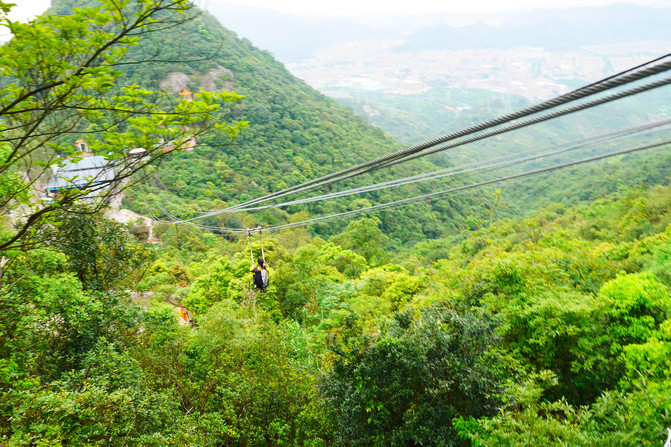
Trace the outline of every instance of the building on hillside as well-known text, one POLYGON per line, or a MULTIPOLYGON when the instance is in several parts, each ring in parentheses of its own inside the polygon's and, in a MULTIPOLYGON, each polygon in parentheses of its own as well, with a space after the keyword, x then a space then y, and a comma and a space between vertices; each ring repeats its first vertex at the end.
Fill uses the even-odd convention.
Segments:
POLYGON ((185 100, 190 102, 194 100, 194 93, 190 91, 185 87, 179 94, 182 100, 185 100))
POLYGON ((47 197, 57 197, 65 191, 69 189, 78 188, 88 185, 92 185, 100 184, 101 188, 95 188, 88 193, 85 198, 90 199, 97 198, 106 195, 109 191, 112 181, 115 177, 114 163, 102 156, 87 156, 76 162, 67 161, 62 165, 58 167, 53 177, 49 179, 45 187, 47 197))
POLYGON ((88 146, 86 141, 84 140, 78 140, 75 142, 75 146, 81 156, 86 157, 90 157, 94 155, 93 153, 88 146))
POLYGON ((145 161, 149 160, 149 156, 147 152, 144 148, 137 148, 130 150, 128 153, 128 158, 132 161, 139 160, 141 161, 145 161))
MULTIPOLYGON (((196 145, 196 139, 192 136, 185 140, 182 144, 180 150, 184 152, 193 152, 196 145)), ((169 141, 167 142, 162 142, 159 147, 165 152, 173 151, 176 147, 175 141, 169 141)))

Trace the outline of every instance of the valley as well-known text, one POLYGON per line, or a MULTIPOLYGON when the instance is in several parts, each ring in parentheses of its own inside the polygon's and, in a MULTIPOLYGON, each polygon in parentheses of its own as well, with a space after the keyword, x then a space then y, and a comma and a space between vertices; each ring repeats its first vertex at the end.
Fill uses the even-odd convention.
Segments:
MULTIPOLYGON (((493 447, 555 444, 580 447, 661 446, 669 440, 671 397, 671 65, 666 49, 667 9, 623 4, 488 16, 488 23, 446 23, 443 15, 407 16, 405 27, 381 12, 382 28, 346 21, 318 21, 243 7, 204 10, 180 0, 54 0, 46 15, 28 23, 6 21, 15 37, 0 47, 0 434, 0 445, 21 447, 72 446, 148 447, 289 446, 299 447, 382 446, 493 447), (238 36, 228 21, 265 23, 256 36, 238 36)), ((0 1, 0 17, 12 7, 0 1)))

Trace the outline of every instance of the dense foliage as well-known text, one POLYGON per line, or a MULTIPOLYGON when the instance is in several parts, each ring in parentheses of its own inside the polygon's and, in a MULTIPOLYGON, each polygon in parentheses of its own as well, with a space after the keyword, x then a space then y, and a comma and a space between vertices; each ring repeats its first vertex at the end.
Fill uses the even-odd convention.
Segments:
MULTIPOLYGON (((161 243, 153 246, 132 236, 139 232, 82 208, 54 209, 49 220, 34 229, 36 243, 0 255, 0 443, 15 446, 324 446, 355 445, 518 446, 554 442, 560 445, 662 445, 671 422, 671 363, 671 187, 664 185, 666 173, 649 160, 645 171, 632 174, 661 185, 631 189, 573 206, 555 202, 524 218, 504 219, 497 215, 502 193, 484 193, 487 213, 460 214, 452 199, 436 200, 430 209, 424 204, 340 223, 317 236, 300 227, 257 238, 222 237, 193 225, 159 226, 154 230, 161 243), (251 289, 250 263, 264 253, 270 265, 270 286, 264 293, 251 289), (439 221, 454 215, 464 224, 445 239, 439 221)), ((225 152, 209 147, 176 158, 191 161, 206 175, 215 159, 225 152)), ((619 189, 621 179, 605 178, 601 192, 619 189)), ((1 220, 2 232, 13 231, 8 219, 1 220)), ((268 213, 267 220, 299 217, 268 213)), ((310 152, 310 163, 290 165, 310 169, 315 152, 310 152)), ((251 194, 250 186, 225 181, 251 194)), ((250 155, 243 151, 228 160, 250 155)), ((178 172, 173 164, 165 172, 178 172)))
MULTIPOLYGON (((353 220, 344 234, 328 242, 294 229, 264 239, 264 249, 271 266, 271 285, 266 293, 250 292, 248 240, 230 241, 187 227, 162 231, 163 247, 157 252, 147 250, 117 224, 113 242, 109 239, 115 226, 97 217, 78 217, 78 226, 89 229, 83 239, 63 225, 54 245, 27 254, 4 270, 0 340, 2 402, 0 428, 9 445, 428 445, 527 445, 554 439, 570 445, 662 445, 668 424, 671 338, 670 311, 671 187, 660 187, 630 192, 575 208, 554 205, 525 220, 508 220, 447 240, 424 241, 393 255, 376 219, 353 220), (187 306, 195 320, 195 326, 184 325, 176 305, 187 306), (124 275, 122 265, 147 273, 142 277, 124 275), (125 288, 138 290, 131 300, 125 288)), ((259 240, 252 241, 254 256, 261 255, 259 240)))
POLYGON ((245 123, 228 123, 230 104, 238 100, 240 96, 230 92, 212 93, 201 92, 191 101, 175 101, 168 103, 157 99, 158 93, 134 83, 122 83, 119 67, 146 61, 146 55, 129 60, 128 51, 148 35, 177 26, 191 18, 195 11, 189 2, 181 0, 111 1, 103 0, 94 7, 72 9, 68 15, 44 15, 27 24, 7 20, 6 13, 13 4, 0 1, 0 20, 13 34, 14 38, 0 48, 0 221, 7 223, 0 234, 0 253, 29 244, 36 228, 49 223, 49 216, 55 211, 81 206, 80 199, 87 197, 92 212, 106 206, 119 191, 129 186, 133 176, 147 165, 182 147, 191 139, 215 128, 229 136, 234 136, 245 123), (52 187, 49 199, 40 196, 53 170, 82 160, 84 151, 74 142, 83 138, 89 139, 91 154, 97 155, 97 170, 64 171, 52 187), (129 160, 128 151, 135 148, 146 148, 141 159, 129 160))

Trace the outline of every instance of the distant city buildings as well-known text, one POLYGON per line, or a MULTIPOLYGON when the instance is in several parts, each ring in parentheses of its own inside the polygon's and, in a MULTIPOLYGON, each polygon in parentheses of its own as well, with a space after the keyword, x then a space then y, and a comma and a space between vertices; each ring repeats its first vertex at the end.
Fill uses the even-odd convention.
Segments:
POLYGON ((587 83, 597 80, 622 69, 637 65, 648 60, 660 50, 659 42, 639 43, 636 48, 626 44, 587 47, 569 51, 551 51, 538 47, 517 47, 506 50, 488 49, 400 51, 403 41, 398 39, 372 39, 334 46, 303 62, 287 64, 287 68, 295 75, 324 93, 336 97, 346 97, 348 90, 374 91, 386 94, 411 95, 430 91, 438 82, 442 88, 469 89, 479 89, 522 96, 531 100, 540 100, 566 93, 573 88, 572 81, 587 83))

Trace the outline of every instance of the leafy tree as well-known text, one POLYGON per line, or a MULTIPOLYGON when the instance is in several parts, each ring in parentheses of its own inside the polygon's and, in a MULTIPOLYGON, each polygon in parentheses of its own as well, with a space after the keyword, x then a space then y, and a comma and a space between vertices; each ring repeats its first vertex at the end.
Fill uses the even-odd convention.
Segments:
POLYGON ((613 352, 619 352, 622 346, 627 344, 644 342, 656 334, 660 324, 666 320, 671 312, 671 296, 668 289, 662 284, 658 282, 652 274, 646 272, 635 274, 619 274, 615 279, 604 284, 601 290, 601 294, 610 299, 608 312, 610 319, 612 347, 613 352))
POLYGON ((348 225, 345 232, 334 238, 333 242, 347 249, 350 249, 362 255, 370 265, 382 264, 385 260, 385 255, 383 247, 389 238, 379 229, 380 220, 376 218, 363 218, 352 222, 348 225))
POLYGON ((89 203, 94 210, 106 205, 116 192, 128 186, 132 175, 151 163, 184 146, 189 140, 217 127, 234 136, 243 123, 227 124, 224 119, 230 111, 229 105, 241 97, 232 93, 198 93, 194 101, 172 101, 136 84, 119 83, 123 66, 143 63, 147 58, 127 59, 128 50, 153 33, 180 25, 192 19, 197 11, 185 0, 100 0, 100 7, 75 8, 66 15, 44 15, 27 24, 9 21, 6 16, 12 5, 2 2, 0 19, 14 35, 12 40, 0 48, 0 152, 0 207, 3 215, 14 214, 13 221, 4 220, 4 230, 0 236, 0 255, 12 248, 26 247, 36 235, 35 231, 56 209, 69 211, 82 197, 94 195, 100 199, 89 203), (68 157, 75 161, 82 158, 73 145, 76 138, 87 138, 94 153, 104 156, 113 175, 71 179, 77 186, 63 190, 49 201, 37 201, 34 191, 51 171, 50 166, 62 166, 68 157), (144 147, 148 157, 134 161, 127 158, 128 149, 144 147), (174 146, 167 147, 161 142, 171 142, 174 146))
POLYGON ((135 352, 150 382, 162 389, 175 389, 175 397, 184 413, 192 415, 184 423, 183 445, 193 441, 199 445, 326 445, 317 440, 330 437, 325 432, 328 422, 319 420, 324 411, 316 394, 315 378, 291 361, 286 334, 282 327, 272 322, 263 310, 258 310, 255 316, 252 309, 227 300, 214 304, 207 314, 201 317, 197 331, 186 331, 179 327, 169 311, 159 310, 148 314, 148 323, 135 352))
POLYGON ((349 278, 354 278, 359 276, 367 266, 364 258, 350 250, 346 250, 331 243, 328 243, 320 248, 320 262, 336 267, 340 273, 342 273, 349 278))
POLYGON ((206 312, 213 304, 222 300, 228 296, 228 287, 234 277, 234 265, 226 258, 220 258, 213 262, 207 260, 207 273, 200 276, 194 283, 187 298, 182 302, 186 307, 197 312, 206 312))
POLYGON ((158 392, 148 387, 146 378, 138 363, 127 354, 119 352, 117 347, 102 339, 87 355, 85 369, 73 371, 61 380, 40 389, 23 389, 10 397, 16 406, 12 423, 12 445, 20 446, 93 445, 123 446, 127 445, 148 446, 160 446, 175 445, 175 432, 179 433, 179 427, 182 419, 172 394, 168 389, 158 392))
MULTIPOLYGON (((36 249, 17 257, 5 271, 6 285, 0 289, 0 310, 5 316, 0 323, 0 439, 15 438, 29 445, 44 437, 43 445, 57 445, 62 434, 66 439, 71 428, 66 426, 69 422, 59 425, 60 416, 46 416, 63 411, 62 416, 77 425, 76 419, 85 418, 87 427, 96 423, 83 413, 94 412, 96 407, 116 406, 115 412, 127 408, 125 400, 109 400, 107 391, 99 389, 84 397, 78 389, 81 382, 67 386, 57 383, 72 371, 83 371, 87 369, 87 357, 104 338, 116 343, 124 342, 132 338, 138 324, 138 312, 123 293, 113 291, 85 290, 76 276, 68 271, 70 267, 66 256, 51 250, 36 249)), ((113 417, 112 412, 98 415, 102 418, 113 417)), ((97 432, 105 430, 98 426, 97 432)))
POLYGON ((599 446, 663 445, 668 436, 667 429, 671 418, 666 410, 671 403, 671 396, 668 392, 671 380, 640 384, 630 392, 612 391, 603 393, 591 407, 572 406, 563 400, 549 402, 540 398, 553 379, 545 375, 526 379, 511 387, 507 405, 495 417, 479 419, 460 417, 454 422, 461 437, 469 440, 471 445, 479 447, 526 446, 547 443, 549 439, 558 444, 580 447, 599 446))
POLYGON ((122 291, 108 290, 84 290, 83 285, 74 274, 69 272, 69 265, 65 255, 45 250, 35 250, 23 256, 5 272, 7 282, 13 286, 0 289, 3 297, 0 304, 7 317, 0 322, 0 358, 14 358, 27 371, 31 371, 47 379, 56 378, 69 369, 80 366, 84 354, 95 345, 100 337, 124 337, 131 333, 135 324, 135 311, 122 291))
POLYGON ((627 371, 624 381, 623 387, 631 387, 647 380, 667 380, 671 378, 671 319, 665 321, 660 327, 659 333, 654 336, 649 338, 645 343, 627 345, 623 348, 627 371))
POLYGON ((138 242, 123 225, 100 216, 96 215, 57 212, 54 217, 53 227, 50 231, 50 244, 68 257, 68 269, 76 274, 84 289, 105 292, 120 288, 128 289, 140 278, 154 254, 143 244, 138 242))
POLYGON ((323 389, 333 409, 339 443, 346 445, 420 445, 455 446, 460 444, 451 420, 459 415, 481 416, 493 413, 497 406, 496 394, 499 388, 496 355, 490 350, 497 342, 493 321, 485 315, 471 314, 459 315, 445 308, 428 308, 415 320, 411 311, 395 314, 395 321, 378 337, 362 335, 345 350, 334 346, 337 357, 332 371, 323 383, 323 389))
POLYGON ((311 244, 300 249, 289 259, 279 264, 277 273, 274 279, 277 285, 278 293, 278 305, 284 317, 301 318, 307 315, 318 313, 320 305, 320 289, 334 282, 341 282, 344 278, 335 267, 322 264, 319 259, 320 252, 311 244))
POLYGON ((546 443, 549 438, 561 444, 575 446, 589 446, 588 438, 580 429, 580 424, 589 417, 588 411, 579 407, 573 407, 564 400, 554 401, 546 401, 542 399, 548 387, 552 386, 556 380, 548 371, 528 377, 518 377, 507 386, 505 403, 496 417, 477 419, 461 415, 455 419, 455 426, 461 438, 469 440, 471 445, 475 447, 516 446, 528 446, 546 443))

